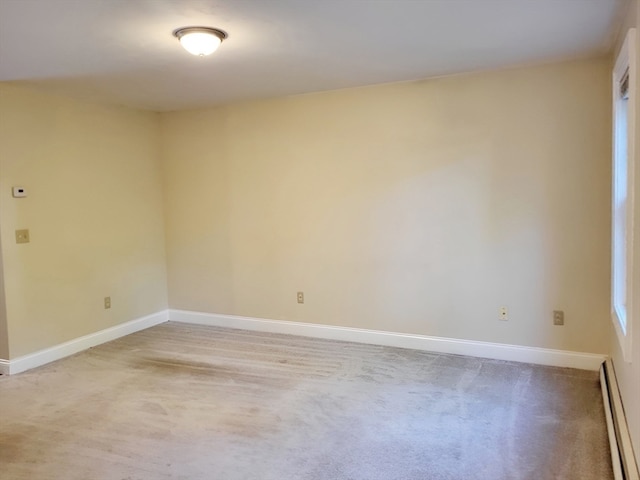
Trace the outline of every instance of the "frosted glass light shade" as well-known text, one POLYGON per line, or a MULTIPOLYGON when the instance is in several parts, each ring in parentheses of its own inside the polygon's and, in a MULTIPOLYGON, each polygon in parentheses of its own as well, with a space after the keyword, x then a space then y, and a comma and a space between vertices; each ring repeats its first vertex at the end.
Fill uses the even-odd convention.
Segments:
POLYGON ((212 54, 218 48, 221 43, 228 35, 224 32, 217 29, 206 27, 185 27, 172 32, 179 40, 184 49, 190 53, 197 56, 204 56, 212 54))

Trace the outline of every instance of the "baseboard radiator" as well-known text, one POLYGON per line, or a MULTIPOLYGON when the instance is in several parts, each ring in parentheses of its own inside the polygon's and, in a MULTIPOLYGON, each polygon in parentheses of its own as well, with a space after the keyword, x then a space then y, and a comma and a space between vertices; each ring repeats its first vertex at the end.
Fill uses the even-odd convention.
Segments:
POLYGON ((628 428, 612 361, 608 358, 602 365, 600 371, 601 385, 605 412, 615 480, 640 480, 638 469, 635 459, 630 434, 628 428))

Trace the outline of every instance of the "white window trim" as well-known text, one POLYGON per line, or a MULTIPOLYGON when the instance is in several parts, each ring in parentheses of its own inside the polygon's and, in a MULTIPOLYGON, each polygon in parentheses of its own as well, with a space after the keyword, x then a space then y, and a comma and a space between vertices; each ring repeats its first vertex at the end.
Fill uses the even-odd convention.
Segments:
MULTIPOLYGON (((630 28, 618 55, 613 71, 613 153, 612 157, 615 169, 616 149, 616 106, 619 94, 619 84, 624 74, 628 71, 629 79, 629 94, 627 106, 627 180, 626 237, 626 309, 626 319, 622 321, 617 313, 613 284, 615 271, 614 273, 613 250, 612 253, 612 268, 611 315, 617 337, 621 347, 625 362, 631 362, 632 338, 632 331, 634 320, 633 315, 635 311, 633 307, 634 295, 633 285, 634 245, 634 207, 636 203, 634 184, 635 171, 636 121, 636 74, 637 70, 636 61, 636 28, 630 28), (626 332, 622 327, 623 322, 626 325, 626 332)), ((612 249, 616 215, 615 206, 612 201, 612 249)), ((615 190, 615 176, 613 176, 614 188, 615 190)))

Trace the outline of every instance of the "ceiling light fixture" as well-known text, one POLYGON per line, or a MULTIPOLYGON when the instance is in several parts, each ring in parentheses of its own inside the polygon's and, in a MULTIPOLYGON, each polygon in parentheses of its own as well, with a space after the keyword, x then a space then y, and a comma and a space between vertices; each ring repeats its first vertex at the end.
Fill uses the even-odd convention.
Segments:
POLYGON ((218 29, 207 27, 194 26, 190 27, 184 27, 174 30, 173 35, 178 39, 185 50, 194 55, 199 56, 204 56, 212 54, 218 48, 222 41, 228 37, 227 33, 218 29))

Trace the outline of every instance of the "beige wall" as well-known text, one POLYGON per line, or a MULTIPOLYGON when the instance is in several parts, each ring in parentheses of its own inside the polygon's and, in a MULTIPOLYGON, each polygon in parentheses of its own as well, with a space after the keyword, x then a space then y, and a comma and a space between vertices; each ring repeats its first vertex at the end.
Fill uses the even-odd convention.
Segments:
MULTIPOLYGON (((632 357, 631 362, 625 362, 616 334, 612 335, 611 339, 610 350, 619 384, 629 427, 631 434, 637 463, 640 465, 640 406, 640 196, 638 192, 640 188, 640 134, 638 134, 638 123, 636 123, 636 143, 634 168, 635 172, 635 200, 634 213, 635 217, 633 281, 635 295, 632 300, 631 316, 629 320, 632 324, 632 357)), ((639 27, 640 15, 640 4, 639 0, 633 0, 629 5, 624 24, 619 36, 613 57, 614 62, 629 27, 639 27)), ((636 115, 640 115, 640 58, 636 63, 636 115)))
POLYGON ((161 116, 169 293, 171 308, 338 325, 589 352, 607 353, 609 348, 610 100, 609 59, 602 59, 284 98, 161 116), (554 328, 551 316, 554 309, 565 310, 566 326, 554 328), (501 304, 509 307, 509 322, 497 321, 501 304), (297 290, 305 291, 305 305, 296 304, 297 290))
POLYGON ((0 88, 0 225, 10 357, 13 358, 167 308, 166 275, 160 170, 158 161, 159 125, 157 114, 80 103, 3 84, 0 88), (14 231, 20 228, 30 229, 31 243, 24 245, 15 244, 14 231), (12 199, 11 187, 17 185, 27 188, 28 198, 12 199), (113 306, 109 311, 103 308, 104 296, 111 296, 113 306))

